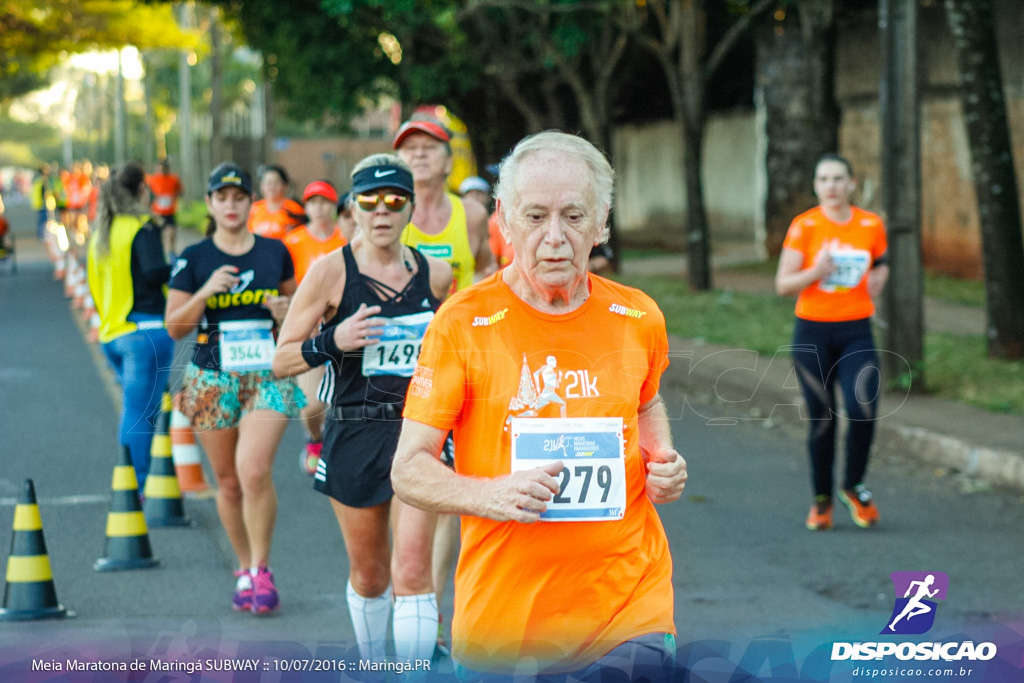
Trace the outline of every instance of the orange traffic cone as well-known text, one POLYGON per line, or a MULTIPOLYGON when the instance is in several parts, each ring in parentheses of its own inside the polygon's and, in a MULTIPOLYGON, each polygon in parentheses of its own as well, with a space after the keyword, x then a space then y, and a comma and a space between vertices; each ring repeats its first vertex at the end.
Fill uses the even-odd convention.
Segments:
POLYGON ((72 307, 76 309, 83 309, 85 298, 90 292, 88 283, 86 277, 82 277, 76 285, 72 298, 72 307))
POLYGON ((87 292, 83 299, 82 306, 82 316, 87 322, 96 311, 95 302, 90 292, 87 292))
POLYGON ((54 262, 54 268, 53 279, 56 281, 64 281, 66 277, 67 271, 68 257, 66 253, 60 251, 58 256, 54 262))
POLYGON ((165 391, 162 397, 162 408, 157 420, 151 447, 151 463, 144 490, 143 511, 148 524, 155 527, 176 526, 190 526, 192 521, 185 517, 181 493, 172 458, 172 446, 169 434, 170 414, 173 408, 170 395, 165 391))
POLYGON ((112 505, 107 519, 106 534, 106 556, 95 561, 94 566, 95 571, 111 571, 155 567, 159 565, 159 560, 153 558, 145 518, 142 513, 138 493, 138 484, 128 448, 124 446, 119 463, 114 468, 112 482, 112 505))
POLYGON ((94 311, 88 319, 89 329, 87 335, 87 341, 91 343, 98 343, 99 341, 101 321, 99 314, 94 311))
POLYGON ((13 534, 6 572, 6 584, 3 596, 3 606, 0 610, 0 621, 12 621, 61 618, 75 615, 58 603, 32 479, 26 479, 22 495, 15 509, 13 525, 13 534))
POLYGON ((177 407, 177 401, 181 400, 178 393, 171 416, 170 429, 170 434, 172 446, 172 455, 180 490, 187 493, 199 494, 208 493, 211 489, 205 477, 201 461, 200 450, 190 423, 188 419, 177 407))
POLYGON ((100 318, 96 309, 95 302, 90 293, 86 295, 83 305, 82 317, 88 328, 87 337, 87 341, 94 343, 98 342, 99 338, 99 329, 101 322, 100 318))
POLYGON ((83 274, 79 263, 72 253, 68 252, 67 256, 68 264, 66 270, 66 276, 64 282, 64 293, 66 298, 72 298, 79 283, 82 279, 83 274))

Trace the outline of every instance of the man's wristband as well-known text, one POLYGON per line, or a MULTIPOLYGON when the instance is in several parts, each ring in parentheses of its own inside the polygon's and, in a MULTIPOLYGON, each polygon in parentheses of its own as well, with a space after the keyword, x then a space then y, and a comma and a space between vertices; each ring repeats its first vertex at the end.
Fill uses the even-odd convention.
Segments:
POLYGON ((330 360, 341 361, 343 353, 337 346, 334 340, 335 326, 330 326, 312 338, 304 341, 301 346, 302 359, 312 368, 317 367, 330 360))

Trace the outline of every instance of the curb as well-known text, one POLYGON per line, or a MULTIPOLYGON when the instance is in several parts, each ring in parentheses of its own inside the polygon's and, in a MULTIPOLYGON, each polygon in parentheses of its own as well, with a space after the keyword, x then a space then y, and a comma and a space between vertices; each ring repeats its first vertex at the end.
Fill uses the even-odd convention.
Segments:
POLYGON ((887 446, 904 452, 925 462, 955 469, 969 476, 985 480, 993 485, 1024 491, 1024 458, 1018 453, 975 445, 959 438, 939 433, 924 428, 895 424, 880 430, 887 439, 887 446))

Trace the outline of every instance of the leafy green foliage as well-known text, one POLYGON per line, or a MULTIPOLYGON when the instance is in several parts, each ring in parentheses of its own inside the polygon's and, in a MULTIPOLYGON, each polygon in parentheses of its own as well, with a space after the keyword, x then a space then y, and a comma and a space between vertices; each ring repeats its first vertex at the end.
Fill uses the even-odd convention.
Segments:
POLYGON ((343 119, 360 111, 367 100, 375 100, 384 94, 395 94, 391 82, 397 77, 397 66, 388 59, 378 39, 382 29, 381 14, 386 11, 373 2, 326 0, 294 0, 286 5, 255 0, 214 0, 239 20, 246 41, 264 54, 264 74, 271 80, 278 98, 286 102, 289 114, 300 120, 321 119, 326 112, 343 119))
POLYGON ((22 95, 42 88, 47 85, 46 70, 37 70, 32 61, 4 54, 0 59, 0 103, 6 102, 22 95))
POLYGON ((140 5, 130 0, 36 0, 30 3, 9 0, 0 5, 0 55, 5 55, 4 64, 22 64, 39 71, 52 66, 66 54, 84 52, 94 49, 118 48, 130 44, 140 48, 189 46, 195 44, 195 36, 180 31, 168 4, 140 5))

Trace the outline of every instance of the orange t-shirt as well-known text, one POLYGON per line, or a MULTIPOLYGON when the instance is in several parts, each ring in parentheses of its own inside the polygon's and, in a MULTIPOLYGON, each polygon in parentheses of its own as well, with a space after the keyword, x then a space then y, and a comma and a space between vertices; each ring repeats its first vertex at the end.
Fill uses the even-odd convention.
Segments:
POLYGON ((591 295, 579 309, 564 315, 544 314, 525 303, 504 283, 501 271, 449 298, 429 325, 406 400, 405 417, 445 430, 454 429, 456 472, 469 477, 499 477, 509 473, 512 461, 511 417, 559 418, 602 417, 623 418, 625 505, 622 518, 613 521, 499 522, 472 516, 462 516, 461 549, 456 572, 452 629, 454 658, 473 670, 508 671, 524 657, 535 657, 544 672, 572 671, 588 665, 624 641, 650 633, 675 633, 671 555, 659 515, 646 493, 646 470, 640 453, 637 409, 657 396, 661 375, 669 361, 664 317, 654 301, 644 293, 590 274, 591 295))
POLYGON ((65 189, 67 197, 67 208, 75 210, 80 210, 86 206, 91 190, 91 179, 79 170, 71 173, 65 185, 65 189))
POLYGON ((153 195, 151 206, 151 211, 155 214, 163 216, 170 216, 176 214, 177 201, 183 190, 180 180, 176 174, 154 174, 147 177, 147 183, 153 195))
POLYGON ((490 216, 488 223, 489 231, 489 245, 491 250, 494 255, 498 268, 502 268, 511 263, 514 257, 514 250, 511 244, 507 242, 501 233, 497 218, 496 212, 490 216))
POLYGON ((796 316, 803 319, 824 322, 838 322, 870 318, 874 313, 874 304, 867 290, 867 274, 877 259, 887 252, 887 238, 884 223, 878 215, 852 206, 850 220, 840 225, 828 218, 819 206, 795 217, 788 230, 782 248, 800 252, 803 256, 804 267, 812 263, 823 246, 827 244, 837 268, 829 277, 814 283, 801 291, 796 304, 796 316))
POLYGON ((334 250, 345 246, 348 242, 341 232, 340 228, 335 226, 333 232, 325 239, 321 239, 313 235, 306 224, 286 234, 282 239, 292 257, 295 269, 296 280, 300 283, 314 262, 334 250))
POLYGON ((277 211, 272 212, 268 209, 266 199, 260 200, 253 203, 248 218, 248 229, 255 234, 270 238, 280 239, 292 229, 302 223, 304 215, 304 208, 293 200, 285 198, 277 211))

